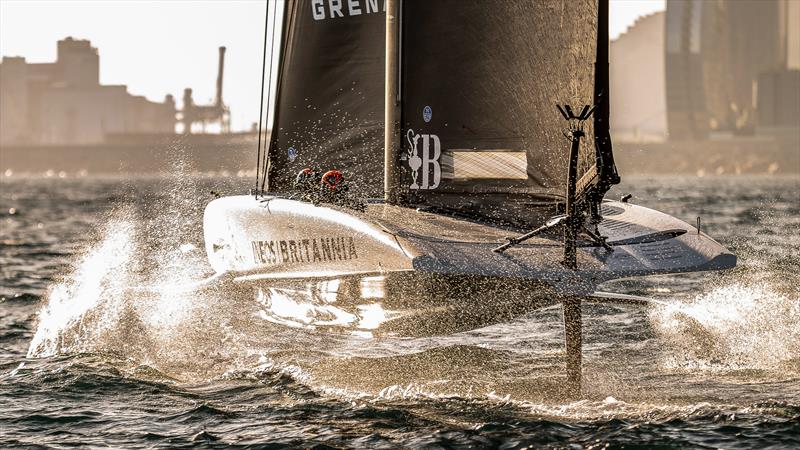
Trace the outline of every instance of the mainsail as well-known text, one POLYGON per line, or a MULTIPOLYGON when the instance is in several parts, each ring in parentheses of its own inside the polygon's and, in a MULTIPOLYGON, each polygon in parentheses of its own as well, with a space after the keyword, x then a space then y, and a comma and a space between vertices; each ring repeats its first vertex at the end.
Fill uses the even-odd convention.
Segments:
MULTIPOLYGON (((402 102, 404 150, 410 175, 405 181, 418 195, 431 201, 443 192, 462 194, 520 192, 555 198, 564 194, 569 144, 562 134, 567 124, 556 109, 555 104, 585 105, 593 103, 594 62, 596 50, 597 4, 595 0, 569 1, 496 0, 492 1, 436 0, 438 1, 403 1, 403 69, 402 102)), ((584 145, 586 159, 591 159, 595 148, 589 138, 584 145)), ((590 123, 586 135, 594 136, 590 123)))
MULTIPOLYGON (((597 53, 598 4, 600 0, 400 0, 399 73, 399 142, 397 157, 403 198, 407 203, 453 206, 452 198, 487 203, 518 196, 550 203, 563 200, 570 144, 563 134, 567 124, 556 109, 556 104, 570 104, 578 108, 595 103, 595 60, 597 53)), ((270 190, 288 191, 295 173, 305 167, 342 170, 360 195, 380 196, 383 189, 383 161, 385 49, 385 0, 288 0, 286 11, 276 117, 270 149, 270 190)), ((597 155, 593 123, 587 120, 578 177, 595 170, 597 155)))

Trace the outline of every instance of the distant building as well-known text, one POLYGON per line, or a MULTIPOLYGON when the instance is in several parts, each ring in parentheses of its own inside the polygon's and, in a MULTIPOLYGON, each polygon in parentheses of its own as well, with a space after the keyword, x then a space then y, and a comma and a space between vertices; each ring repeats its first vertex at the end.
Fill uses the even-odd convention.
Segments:
MULTIPOLYGON (((752 31, 749 27, 737 27, 731 17, 735 2, 708 2, 704 0, 674 0, 667 2, 665 29, 666 37, 666 63, 668 122, 670 138, 679 140, 707 138, 711 132, 722 131, 730 132, 753 126, 753 109, 752 94, 742 95, 741 85, 747 73, 757 69, 745 66, 758 63, 743 56, 744 49, 743 42, 747 42, 752 31)), ((774 0, 762 1, 768 10, 773 6, 774 0)), ((763 36, 770 35, 770 30, 758 29, 763 36)), ((746 85, 752 86, 752 77, 746 85)))
POLYGON ((77 145, 102 143, 112 134, 175 133, 176 107, 172 95, 167 95, 163 103, 152 102, 143 97, 129 94, 125 85, 99 85, 99 56, 88 40, 76 40, 69 37, 58 42, 56 62, 52 63, 27 63, 23 57, 4 57, 0 66, 0 145, 77 145))
POLYGON ((779 35, 777 62, 777 67, 773 66, 771 70, 761 71, 758 75, 754 93, 754 97, 757 113, 757 126, 761 131, 788 131, 796 136, 800 134, 800 100, 800 1, 787 1, 782 2, 778 11, 779 35), (786 128, 794 128, 794 130, 786 130, 786 128))
POLYGON ((667 114, 665 94, 664 33, 664 12, 658 12, 640 18, 623 34, 610 43, 610 57, 611 125, 614 138, 623 141, 663 141, 667 133, 667 114))
MULTIPOLYGON (((767 131, 778 132, 783 128, 800 128, 800 69, 780 69, 761 73, 758 78, 756 95, 757 117, 757 124, 759 131, 767 131)), ((792 131, 796 134, 800 134, 798 131, 792 131)))
MULTIPOLYGON (((757 97, 759 78, 764 73, 785 73, 800 63, 800 9, 796 0, 751 0, 719 1, 693 0, 668 0, 665 19, 665 54, 667 121, 670 139, 704 139, 714 132, 741 134, 752 134, 760 122, 770 121, 776 110, 794 114, 789 106, 775 105, 759 102, 757 97), (764 105, 770 118, 759 119, 759 103, 764 105)), ((761 78, 772 85, 765 92, 780 92, 793 86, 793 74, 761 78)), ((800 116, 785 117, 787 123, 800 123, 800 116)), ((783 91, 791 100, 797 92, 783 91)))

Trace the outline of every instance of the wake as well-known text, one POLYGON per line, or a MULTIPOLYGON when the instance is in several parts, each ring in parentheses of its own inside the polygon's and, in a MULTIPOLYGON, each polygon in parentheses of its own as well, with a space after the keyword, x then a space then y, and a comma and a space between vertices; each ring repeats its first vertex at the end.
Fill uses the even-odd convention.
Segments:
POLYGON ((672 347, 669 365, 678 368, 723 370, 748 369, 767 370, 800 369, 800 300, 778 290, 763 282, 751 283, 741 281, 713 289, 685 303, 676 302, 653 309, 650 314, 650 320, 659 337, 672 347))

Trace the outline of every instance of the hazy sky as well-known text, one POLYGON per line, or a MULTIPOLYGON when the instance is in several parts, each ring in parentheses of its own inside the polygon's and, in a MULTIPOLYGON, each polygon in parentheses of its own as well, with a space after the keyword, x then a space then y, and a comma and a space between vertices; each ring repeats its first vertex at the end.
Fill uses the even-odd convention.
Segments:
MULTIPOLYGON (((145 96, 153 101, 162 101, 166 94, 172 93, 179 102, 185 87, 193 87, 195 103, 210 103, 214 96, 218 45, 227 46, 224 92, 223 97, 232 110, 232 127, 236 130, 247 129, 258 117, 260 80, 265 4, 263 0, 217 1, 65 1, 27 1, 0 0, 0 56, 25 56, 29 62, 53 62, 56 56, 56 41, 68 36, 90 40, 100 53, 100 80, 102 84, 126 84, 132 94, 145 96)), ((664 0, 611 0, 610 30, 612 38, 620 34, 640 16, 664 9, 664 0)))

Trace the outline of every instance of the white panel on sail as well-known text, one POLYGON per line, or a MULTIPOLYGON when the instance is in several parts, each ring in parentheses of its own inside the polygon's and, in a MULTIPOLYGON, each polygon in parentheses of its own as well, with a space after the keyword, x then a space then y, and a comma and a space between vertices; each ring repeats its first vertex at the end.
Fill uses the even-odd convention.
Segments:
POLYGON ((452 149, 445 152, 442 156, 442 179, 512 179, 527 180, 527 159, 525 151, 503 150, 488 150, 452 149))

